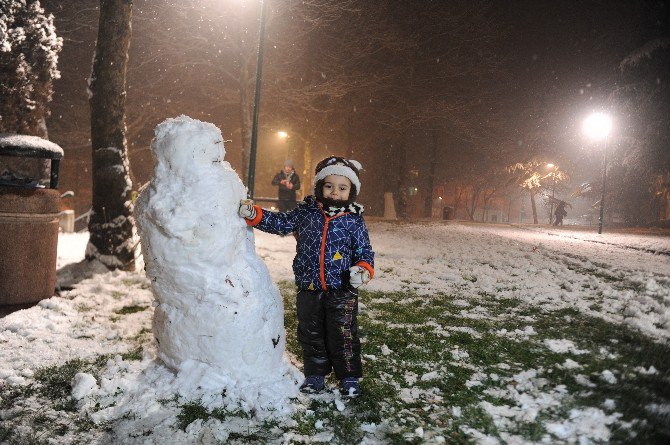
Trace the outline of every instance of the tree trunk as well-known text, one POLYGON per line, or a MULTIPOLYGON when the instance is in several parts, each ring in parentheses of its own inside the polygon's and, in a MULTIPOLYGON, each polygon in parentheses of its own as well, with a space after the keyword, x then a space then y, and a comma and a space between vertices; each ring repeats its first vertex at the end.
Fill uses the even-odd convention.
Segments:
POLYGON ((530 194, 531 204, 533 216, 533 222, 534 224, 538 224, 538 218, 537 213, 536 202, 535 197, 536 193, 534 189, 530 189, 530 194))
POLYGON ((511 207, 513 202, 513 198, 509 195, 508 196, 508 201, 507 218, 507 222, 510 223, 511 221, 511 207))
POLYGON ((478 187, 473 187, 471 202, 471 207, 469 210, 466 202, 466 211, 467 211, 471 221, 475 222, 475 216, 476 208, 479 196, 482 190, 478 187))
POLYGON ((306 140, 303 146, 303 163, 304 165, 303 176, 301 179, 302 186, 300 187, 304 189, 304 196, 312 194, 311 186, 312 182, 312 159, 311 144, 310 140, 306 140))
POLYGON ((433 198, 433 192, 435 172, 437 160, 438 144, 438 135, 437 130, 433 130, 433 141, 429 162, 429 166, 427 180, 427 193, 424 204, 424 217, 432 218, 433 198))
POLYGON ((407 219, 407 193, 409 184, 408 183, 408 169, 406 159, 406 148, 404 136, 396 148, 396 151, 391 158, 393 167, 391 171, 395 173, 396 178, 395 189, 395 193, 397 208, 397 214, 400 219, 407 219))
POLYGON ((489 221, 488 220, 489 203, 495 194, 495 188, 488 192, 484 192, 483 205, 483 222, 489 221))
POLYGON ((132 0, 101 0, 97 43, 90 82, 91 136, 93 162, 92 167, 93 182, 92 213, 89 223, 90 238, 86 254, 87 259, 97 259, 111 269, 135 270, 135 246, 133 211, 131 199, 132 184, 129 175, 125 121, 126 75, 131 33, 132 0))
POLYGON ((346 159, 354 159, 354 153, 353 140, 354 136, 353 134, 354 130, 353 125, 354 116, 353 103, 351 96, 348 97, 347 122, 347 146, 346 159))
POLYGON ((458 219, 458 212, 462 198, 463 192, 463 187, 459 186, 455 186, 455 197, 453 214, 454 219, 458 219))

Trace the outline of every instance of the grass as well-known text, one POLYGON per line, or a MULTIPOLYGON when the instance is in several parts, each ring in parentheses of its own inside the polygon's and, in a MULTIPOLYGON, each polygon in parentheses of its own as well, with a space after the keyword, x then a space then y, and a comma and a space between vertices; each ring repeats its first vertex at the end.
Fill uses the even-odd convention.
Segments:
MULTIPOLYGON (((666 443, 670 437, 670 428, 665 417, 652 415, 645 407, 651 403, 666 404, 670 402, 670 386, 666 383, 670 370, 670 349, 624 326, 616 325, 569 310, 546 312, 511 299, 501 299, 485 294, 474 297, 444 295, 421 297, 407 293, 363 292, 360 297, 366 308, 359 316, 359 331, 363 341, 363 354, 375 358, 365 360, 364 395, 348 403, 344 415, 315 400, 309 408, 315 414, 296 413, 297 433, 315 434, 314 420, 322 419, 334 435, 333 443, 355 443, 362 438, 361 424, 385 422, 387 429, 385 441, 392 443, 421 443, 427 439, 442 436, 449 443, 472 443, 472 438, 463 432, 469 427, 500 440, 502 434, 511 434, 529 441, 538 441, 548 435, 547 422, 565 422, 571 410, 602 409, 606 414, 619 413, 623 416, 611 429, 610 443, 666 443), (538 398, 553 391, 563 391, 566 395, 555 395, 560 403, 540 409, 536 418, 504 424, 489 415, 483 407, 487 402, 493 406, 519 407, 515 398, 518 394, 538 398), (543 342, 550 339, 571 340, 578 349, 589 352, 579 355, 552 352, 543 342), (537 374, 528 390, 514 380, 530 369, 537 374), (596 385, 587 389, 575 380, 575 374, 582 374, 596 385), (644 375, 635 370, 639 366, 657 368, 658 374, 644 375), (563 369, 566 359, 574 360, 582 366, 579 370, 563 369), (611 371, 618 379, 614 385, 602 379, 603 371, 611 371), (421 376, 436 371, 438 379, 422 381, 421 376), (455 359, 452 352, 457 349, 468 356, 464 359, 455 359), (402 401, 402 393, 415 390, 415 397, 402 401), (479 385, 467 387, 474 374, 478 375, 479 385), (468 309, 455 304, 456 299, 470 302, 468 309), (531 326, 533 335, 515 335, 531 326), (393 351, 386 356, 382 351, 383 345, 393 351), (453 407, 460 408, 460 415, 454 415, 453 407), (416 433, 418 428, 423 429, 423 438, 416 433), (607 400, 615 409, 605 408, 607 400)), ((287 282, 279 286, 285 301, 288 350, 300 357, 300 350, 295 337, 294 290, 287 282)))
MULTIPOLYGON (((473 431, 499 439, 508 434, 527 441, 561 442, 548 432, 548 424, 567 422, 571 412, 595 408, 610 416, 617 412, 622 416, 610 426, 609 444, 665 444, 670 438, 669 417, 649 412, 647 405, 670 405, 670 347, 655 342, 624 325, 616 325, 566 309, 549 312, 488 293, 424 297, 406 292, 373 292, 362 290, 359 329, 364 357, 363 396, 347 402, 343 412, 335 408, 332 398, 316 396, 301 400, 291 421, 260 421, 240 410, 209 409, 199 400, 186 401, 177 396, 157 401, 162 407, 174 411, 175 428, 185 430, 193 421, 214 419, 232 426, 226 443, 300 442, 300 438, 326 434, 330 443, 350 444, 362 441, 372 423, 378 426, 381 441, 392 444, 420 444, 441 437, 449 444, 476 444, 473 431), (570 340, 583 354, 553 352, 544 341, 548 340, 570 340), (488 410, 504 408, 520 416, 492 416, 488 410), (521 417, 535 403, 538 408, 535 416, 521 417), (567 358, 579 364, 579 369, 566 369, 567 358), (605 370, 613 373, 617 383, 607 383, 605 370), (647 374, 639 371, 653 366, 658 372, 647 374), (555 404, 542 404, 543 397, 552 397, 555 404), (297 435, 293 441, 283 439, 288 432, 297 435), (593 386, 583 386, 586 378, 593 386)), ((92 360, 73 359, 63 364, 35 371, 33 383, 23 387, 0 386, 0 410, 15 409, 15 417, 1 423, 0 444, 45 443, 59 432, 77 440, 89 432, 104 431, 110 425, 95 425, 70 396, 72 379, 77 372, 87 372, 98 378, 111 355, 102 355, 92 360)), ((284 301, 287 350, 297 357, 302 357, 296 334, 295 288, 284 281, 278 285, 284 301)), ((147 327, 130 339, 135 348, 122 355, 123 360, 142 360, 143 344, 151 340, 151 332, 147 327)), ((147 309, 142 306, 125 306, 119 316, 147 309)), ((128 413, 128 418, 141 418, 140 414, 128 413)), ((151 432, 137 431, 140 436, 151 432)))
MULTIPOLYGON (((79 411, 78 402, 71 397, 73 377, 78 373, 83 372, 93 375, 99 383, 100 373, 114 354, 104 354, 90 360, 72 359, 61 365, 50 366, 37 369, 33 375, 34 381, 24 387, 0 386, 0 410, 16 409, 13 417, 7 420, 0 430, 0 441, 3 445, 44 444, 50 443, 49 438, 59 437, 70 434, 75 436, 71 443, 85 443, 85 440, 79 441, 76 436, 91 431, 106 431, 110 425, 104 422, 95 424, 87 411, 79 411), (33 432, 26 433, 27 428, 33 432)), ((120 354, 124 360, 141 360, 143 348, 139 347, 126 353, 120 354)))
POLYGON ((122 315, 126 315, 135 313, 143 311, 149 308, 146 306, 132 305, 128 305, 130 306, 124 306, 123 308, 113 311, 117 314, 122 315))

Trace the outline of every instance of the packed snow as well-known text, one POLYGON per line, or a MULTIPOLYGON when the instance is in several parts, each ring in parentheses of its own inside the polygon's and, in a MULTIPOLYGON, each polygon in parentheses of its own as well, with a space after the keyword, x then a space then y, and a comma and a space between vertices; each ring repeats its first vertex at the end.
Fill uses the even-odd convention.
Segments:
POLYGON ((257 410, 282 410, 297 393, 295 376, 297 372, 284 355, 286 341, 283 322, 283 304, 277 286, 272 282, 267 268, 255 253, 253 232, 236 213, 239 203, 245 196, 245 186, 228 162, 224 161, 225 151, 221 132, 216 126, 183 116, 165 121, 156 128, 152 149, 156 163, 153 178, 137 200, 135 213, 139 228, 146 271, 156 299, 153 326, 160 359, 182 376, 190 375, 194 381, 180 383, 190 387, 208 389, 215 394, 223 390, 257 410))

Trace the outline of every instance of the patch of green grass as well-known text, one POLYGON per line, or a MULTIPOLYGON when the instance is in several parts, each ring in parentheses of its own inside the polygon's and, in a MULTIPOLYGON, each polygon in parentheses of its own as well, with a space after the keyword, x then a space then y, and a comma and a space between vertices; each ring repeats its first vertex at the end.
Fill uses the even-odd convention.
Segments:
POLYGON ((5 443, 5 441, 14 435, 14 433, 13 428, 4 426, 5 425, 0 425, 0 443, 5 443))
POLYGON ((40 368, 35 372, 34 377, 39 384, 37 388, 38 393, 43 397, 53 400, 57 400, 68 397, 71 392, 71 384, 74 377, 78 372, 86 372, 91 363, 77 358, 69 361, 63 365, 40 368))
POLYGON ((177 427, 180 429, 185 431, 186 427, 194 421, 199 419, 206 420, 211 417, 209 410, 199 401, 192 401, 181 405, 181 410, 177 417, 177 427))
POLYGON ((178 404, 180 398, 178 394, 174 394, 173 397, 164 399, 158 399, 157 402, 162 406, 167 406, 174 405, 178 404))
POLYGON ((297 357, 301 357, 302 351, 297 339, 297 329, 298 323, 296 309, 296 299, 297 293, 294 284, 287 281, 277 283, 284 302, 284 323, 287 339, 286 347, 289 352, 297 357))
MULTIPOLYGON (((240 410, 230 410, 223 408, 216 408, 211 411, 204 406, 200 400, 195 401, 189 401, 179 406, 181 410, 177 416, 177 428, 184 430, 193 422, 199 419, 206 420, 213 418, 222 421, 234 417, 246 419, 251 418, 251 414, 240 410)), ((168 399, 167 402, 170 402, 174 399, 168 399)))
POLYGON ((265 442, 266 436, 259 434, 255 432, 251 432, 244 434, 245 433, 230 432, 228 439, 230 441, 239 441, 245 443, 251 443, 256 444, 265 442))
POLYGON ((93 308, 90 306, 83 303, 82 303, 75 305, 75 309, 79 312, 88 312, 92 310, 93 308))
POLYGON ((143 356, 143 348, 144 347, 140 346, 138 347, 125 353, 120 354, 122 359, 128 361, 138 361, 142 360, 143 356))
POLYGON ((5 385, 0 385, 0 410, 6 410, 11 408, 15 406, 18 400, 31 397, 34 393, 34 389, 33 385, 29 385, 25 387, 5 385))
POLYGON ((126 315, 144 311, 145 310, 149 308, 146 306, 134 305, 130 305, 128 306, 124 306, 123 308, 113 311, 117 314, 122 315, 126 315))

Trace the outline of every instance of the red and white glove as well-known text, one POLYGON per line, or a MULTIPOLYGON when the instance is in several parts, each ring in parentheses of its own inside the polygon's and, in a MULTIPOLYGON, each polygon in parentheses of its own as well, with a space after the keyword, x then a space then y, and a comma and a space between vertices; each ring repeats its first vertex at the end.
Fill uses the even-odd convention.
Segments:
POLYGON ((242 199, 240 203, 238 211, 239 216, 249 220, 253 220, 257 214, 256 210, 254 206, 254 201, 250 199, 242 199))
POLYGON ((357 289, 363 285, 367 284, 370 280, 370 272, 366 269, 360 266, 354 266, 349 269, 350 273, 350 283, 352 287, 357 289))

